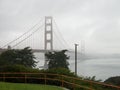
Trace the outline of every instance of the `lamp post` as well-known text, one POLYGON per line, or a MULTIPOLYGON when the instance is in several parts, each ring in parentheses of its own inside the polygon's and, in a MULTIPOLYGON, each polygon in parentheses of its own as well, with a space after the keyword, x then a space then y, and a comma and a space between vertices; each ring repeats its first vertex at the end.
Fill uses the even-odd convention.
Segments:
POLYGON ((77 48, 78 44, 75 44, 75 75, 77 75, 77 48))

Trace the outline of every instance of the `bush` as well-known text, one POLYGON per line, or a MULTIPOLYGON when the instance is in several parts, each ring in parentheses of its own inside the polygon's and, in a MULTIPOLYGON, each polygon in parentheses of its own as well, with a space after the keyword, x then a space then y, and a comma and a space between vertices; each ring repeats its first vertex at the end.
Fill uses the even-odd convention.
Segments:
POLYGON ((40 72, 38 69, 35 69, 23 66, 24 65, 7 65, 5 66, 1 66, 0 68, 0 72, 37 72, 35 73, 40 72))
POLYGON ((115 76, 117 77, 111 77, 104 81, 106 83, 115 85, 120 86, 120 76, 115 76))
MULTIPOLYGON (((11 72, 14 74, 6 74, 5 76, 8 77, 18 77, 16 78, 4 78, 4 75, 5 74, 0 74, 0 77, 3 77, 3 78, 0 78, 0 81, 12 82, 19 83, 25 83, 23 82, 32 83, 45 84, 46 81, 46 84, 52 85, 61 86, 62 84, 61 80, 68 81, 66 82, 73 83, 73 80, 75 84, 79 84, 85 87, 87 87, 91 86, 90 83, 86 82, 84 82, 80 80, 79 79, 84 79, 86 78, 82 78, 75 75, 74 73, 67 69, 63 68, 55 68, 46 70, 42 70, 30 68, 20 65, 6 65, 8 66, 4 66, 0 67, 0 72, 11 72), (68 77, 67 79, 67 77, 63 77, 55 75, 51 75, 51 74, 55 74, 64 75, 72 77, 74 77, 78 78, 78 79, 74 79, 74 80, 68 77), (25 72, 26 73, 46 73, 44 74, 21 74, 25 72), (13 72, 21 72, 18 74, 13 72), (47 79, 46 80, 42 78, 44 78, 47 77, 47 79), (28 78, 23 78, 25 77, 27 76, 28 78), (57 79, 56 80, 56 81, 53 80, 57 79), (24 77, 22 78, 20 77, 24 77)), ((64 87, 69 88, 71 90, 73 90, 73 86, 75 90, 85 90, 85 89, 75 86, 71 85, 73 84, 69 84, 65 82, 64 83, 64 87)), ((97 90, 115 90, 110 88, 99 86, 101 85, 93 85, 92 87, 97 90), (105 88, 107 89, 104 89, 105 88)), ((93 78, 87 78, 85 79, 95 80, 95 77, 91 77, 93 78)), ((119 78, 118 76, 117 78, 119 78)))
POLYGON ((64 68, 52 68, 54 69, 49 69, 42 72, 47 73, 57 74, 64 75, 71 76, 75 77, 75 74, 68 69, 64 68))

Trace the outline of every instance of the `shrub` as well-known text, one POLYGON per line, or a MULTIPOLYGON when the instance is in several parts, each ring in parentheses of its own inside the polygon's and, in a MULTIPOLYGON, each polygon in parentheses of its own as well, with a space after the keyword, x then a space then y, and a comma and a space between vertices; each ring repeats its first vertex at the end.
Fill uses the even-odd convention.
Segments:
MULTIPOLYGON (((44 73, 47 73, 58 74, 63 75, 71 76, 75 77, 75 74, 68 69, 64 68, 51 68, 53 69, 43 70, 44 73)), ((42 70, 41 69, 41 71, 42 71, 42 70)))
POLYGON ((0 68, 0 72, 41 72, 37 69, 35 69, 23 66, 24 65, 7 65, 5 66, 1 66, 0 68))
POLYGON ((111 77, 104 81, 106 83, 116 85, 120 86, 120 76, 115 76, 117 77, 111 77))

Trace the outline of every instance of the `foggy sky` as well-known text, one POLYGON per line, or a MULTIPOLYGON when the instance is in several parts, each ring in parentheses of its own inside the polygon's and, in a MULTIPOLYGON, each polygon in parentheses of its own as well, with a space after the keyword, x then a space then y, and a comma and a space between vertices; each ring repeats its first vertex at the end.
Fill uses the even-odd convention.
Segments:
POLYGON ((120 0, 0 0, 0 46, 1 46, 7 43, 5 42, 11 41, 23 33, 26 32, 27 28, 32 27, 41 17, 48 16, 52 16, 55 20, 57 24, 62 35, 71 48, 74 48, 74 43, 78 43, 79 45, 79 49, 80 51, 80 46, 81 40, 85 40, 85 52, 88 53, 120 53, 120 0))

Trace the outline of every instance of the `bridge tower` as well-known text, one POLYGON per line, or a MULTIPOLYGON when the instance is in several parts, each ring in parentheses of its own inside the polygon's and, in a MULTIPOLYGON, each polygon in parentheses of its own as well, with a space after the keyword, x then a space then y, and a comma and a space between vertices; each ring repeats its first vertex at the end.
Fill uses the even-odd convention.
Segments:
MULTIPOLYGON (((44 39, 45 37, 44 41, 45 47, 44 48, 47 53, 48 50, 52 51, 53 49, 53 31, 52 18, 51 16, 46 16, 45 19, 45 30, 44 37, 45 35, 44 39)), ((48 61, 46 57, 45 58, 44 69, 47 69, 48 67, 48 61)))

